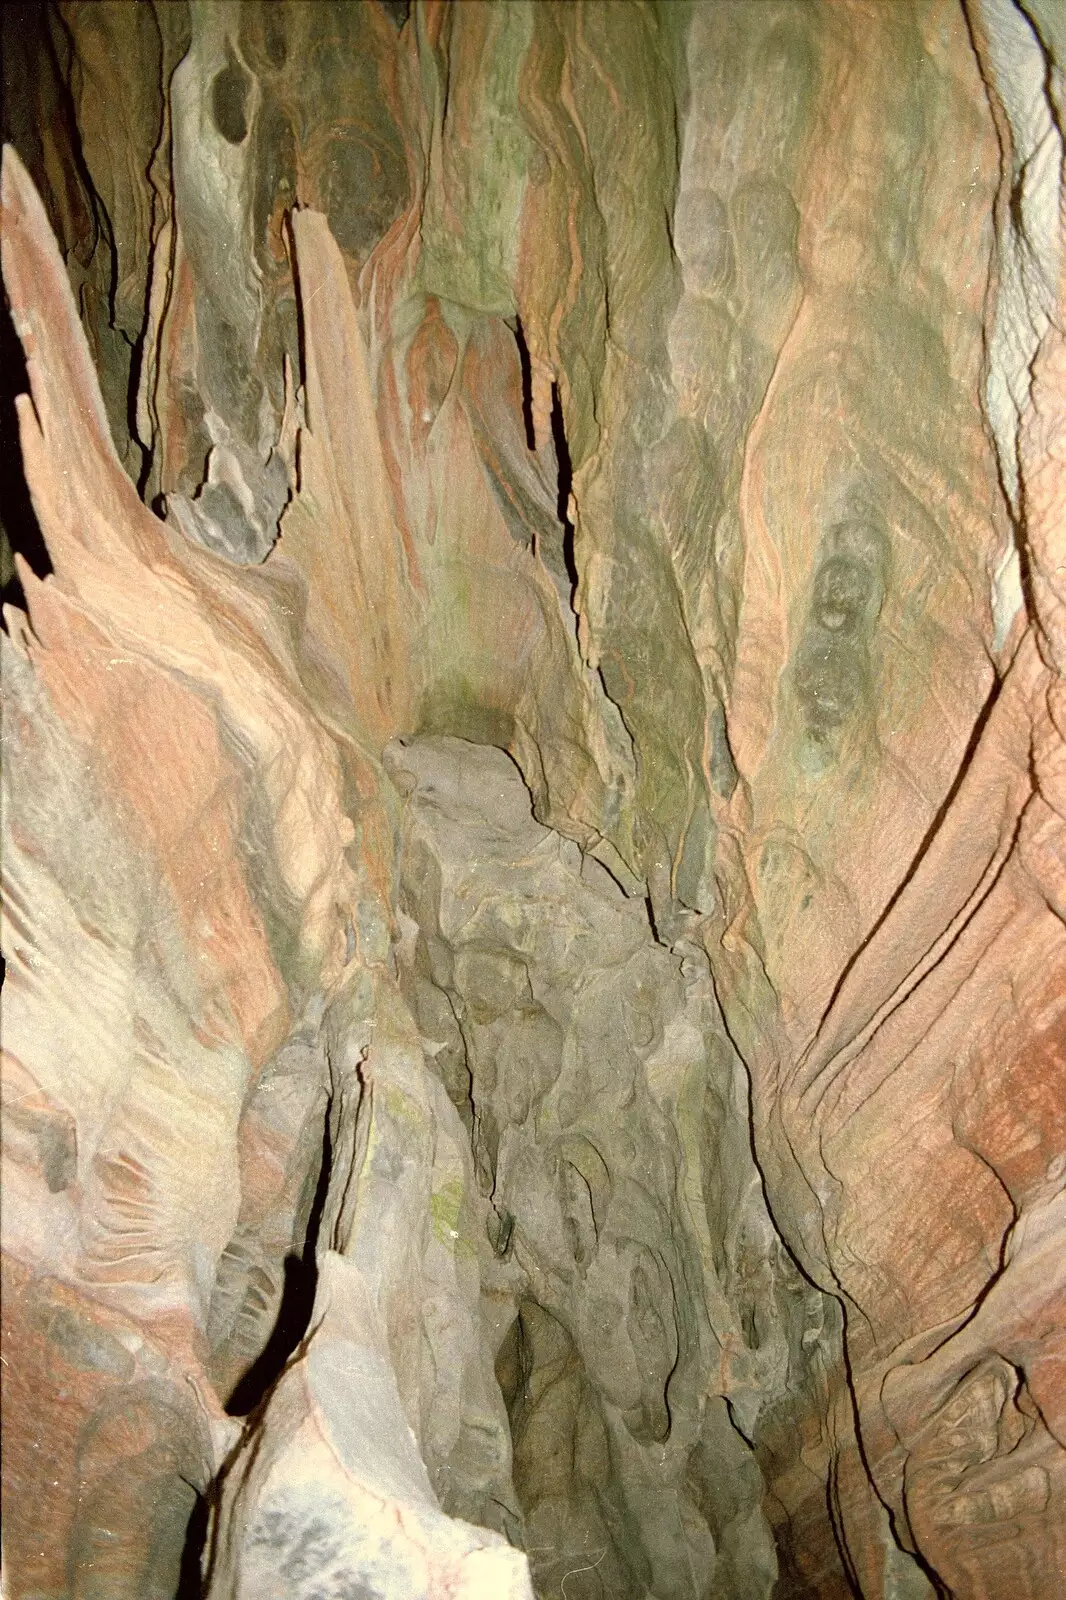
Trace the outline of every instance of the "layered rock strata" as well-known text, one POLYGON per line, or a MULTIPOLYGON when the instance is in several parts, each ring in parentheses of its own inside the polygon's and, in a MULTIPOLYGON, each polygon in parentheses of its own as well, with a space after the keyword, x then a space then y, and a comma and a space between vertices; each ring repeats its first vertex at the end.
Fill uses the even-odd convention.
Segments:
POLYGON ((26 376, 4 344, 25 475, 5 489, 3 1203, 4 1584, 14 1598, 335 1595, 1057 1598, 1066 1582, 1066 381, 1062 20, 1050 0, 792 3, 227 4, 10 6, 4 20, 3 277, 26 376))

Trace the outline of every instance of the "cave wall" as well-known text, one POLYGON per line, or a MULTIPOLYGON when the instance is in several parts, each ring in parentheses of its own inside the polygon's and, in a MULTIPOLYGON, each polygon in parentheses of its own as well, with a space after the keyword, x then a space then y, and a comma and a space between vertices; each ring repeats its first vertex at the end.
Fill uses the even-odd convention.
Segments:
POLYGON ((3 356, 22 459, 5 456, 3 1205, 4 1565, 11 1596, 372 1595, 1048 1597, 1066 1582, 1066 866, 1062 22, 1053 0, 779 1, 220 4, 8 6, 4 14, 3 276, 13 325, 3 356))

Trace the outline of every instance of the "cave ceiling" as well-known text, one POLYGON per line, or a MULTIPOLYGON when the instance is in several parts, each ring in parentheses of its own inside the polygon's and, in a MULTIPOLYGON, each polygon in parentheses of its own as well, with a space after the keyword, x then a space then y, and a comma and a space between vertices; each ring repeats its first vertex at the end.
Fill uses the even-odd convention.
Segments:
POLYGON ((1062 1600, 1066 1570, 1066 15, 1059 0, 172 0, 5 6, 2 193, 3 855, 3 1592, 13 1600, 1062 1600))

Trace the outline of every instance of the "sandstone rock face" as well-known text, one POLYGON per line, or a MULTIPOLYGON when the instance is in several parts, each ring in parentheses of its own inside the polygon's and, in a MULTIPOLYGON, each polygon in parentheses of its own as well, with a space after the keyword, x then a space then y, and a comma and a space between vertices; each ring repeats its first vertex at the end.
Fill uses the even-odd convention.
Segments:
POLYGON ((403 1596, 1058 1600, 1066 1576, 1066 30, 1054 0, 749 0, 110 4, 5 9, 2 215, 5 425, 18 415, 3 495, 3 1587, 15 1600, 403 1596))

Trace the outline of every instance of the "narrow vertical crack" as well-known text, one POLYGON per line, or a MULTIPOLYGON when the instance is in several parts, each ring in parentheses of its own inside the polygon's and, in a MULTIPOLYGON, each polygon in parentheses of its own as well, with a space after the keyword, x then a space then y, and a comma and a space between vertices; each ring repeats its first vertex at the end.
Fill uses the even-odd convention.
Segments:
POLYGON ((317 1243, 333 1166, 330 1121, 332 1100, 330 1096, 326 1102, 323 1126, 322 1157, 302 1251, 289 1253, 284 1262, 285 1281, 277 1317, 270 1336, 260 1355, 232 1392, 225 1409, 233 1416, 248 1416, 259 1408, 271 1391, 306 1334, 314 1306, 318 1278, 317 1243))
POLYGON ((518 351, 521 371, 522 413, 527 448, 532 452, 536 450, 536 441, 533 417, 531 357, 525 337, 521 319, 517 317, 514 328, 514 334, 518 351))
POLYGON ((565 429, 558 384, 553 382, 552 389, 551 430, 558 466, 556 513, 563 530, 563 557, 572 590, 572 600, 577 591, 578 575, 574 552, 574 525, 570 517, 569 510, 573 479, 572 464, 565 429))
POLYGON ((20 554, 35 574, 42 578, 52 573, 52 565, 31 500, 23 469, 15 402, 15 395, 29 392, 29 382, 21 345, 15 332, 8 309, 0 297, 0 548, 0 584, 2 601, 25 607, 22 585, 14 566, 14 554, 20 554))

